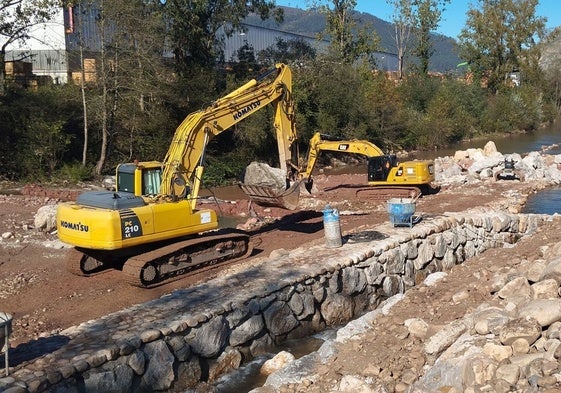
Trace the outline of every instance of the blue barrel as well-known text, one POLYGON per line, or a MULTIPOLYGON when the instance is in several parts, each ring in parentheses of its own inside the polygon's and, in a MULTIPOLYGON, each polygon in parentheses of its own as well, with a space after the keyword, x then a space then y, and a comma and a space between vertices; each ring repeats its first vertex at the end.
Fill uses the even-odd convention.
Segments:
POLYGON ((340 225, 339 217, 339 213, 337 209, 333 209, 328 203, 323 211, 323 220, 325 236, 326 246, 330 248, 334 248, 342 246, 342 241, 340 225))

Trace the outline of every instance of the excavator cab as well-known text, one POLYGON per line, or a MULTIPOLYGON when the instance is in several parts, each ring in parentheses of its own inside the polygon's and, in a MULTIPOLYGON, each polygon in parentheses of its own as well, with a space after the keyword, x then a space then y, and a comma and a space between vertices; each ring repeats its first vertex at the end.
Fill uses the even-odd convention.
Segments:
POLYGON ((162 180, 162 163, 155 161, 150 162, 139 162, 118 164, 116 171, 116 183, 115 187, 117 192, 126 192, 131 193, 137 196, 150 197, 159 194, 162 180))
POLYGON ((384 156, 369 157, 368 162, 368 181, 384 181, 388 178, 391 168, 397 166, 397 155, 382 155, 384 156))

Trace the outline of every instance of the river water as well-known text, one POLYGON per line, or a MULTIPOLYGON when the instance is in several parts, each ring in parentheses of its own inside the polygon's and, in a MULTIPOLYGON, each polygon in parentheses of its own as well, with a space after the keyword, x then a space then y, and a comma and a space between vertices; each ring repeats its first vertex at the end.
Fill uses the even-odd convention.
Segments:
POLYGON ((525 205, 522 210, 522 213, 550 214, 551 215, 556 213, 561 214, 561 187, 554 187, 539 191, 539 192, 528 197, 525 205))
POLYGON ((490 136, 486 138, 460 142, 456 145, 446 149, 437 149, 433 151, 416 152, 410 154, 410 158, 427 159, 434 159, 438 157, 453 156, 456 150, 465 150, 469 148, 483 148, 488 141, 494 141, 498 151, 504 154, 508 154, 517 153, 521 155, 533 151, 539 151, 546 147, 557 145, 548 151, 548 154, 561 154, 561 120, 555 124, 539 130, 535 132, 526 134, 516 134, 505 136, 490 136))

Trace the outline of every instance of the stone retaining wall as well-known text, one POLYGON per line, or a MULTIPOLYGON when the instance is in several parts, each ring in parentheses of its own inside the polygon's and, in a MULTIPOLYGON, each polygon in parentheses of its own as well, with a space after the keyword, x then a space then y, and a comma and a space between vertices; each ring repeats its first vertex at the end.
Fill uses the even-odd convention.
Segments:
POLYGON ((374 308, 384 300, 421 282, 431 273, 446 270, 488 249, 514 243, 522 236, 532 234, 543 219, 540 215, 512 214, 478 211, 424 219, 413 228, 395 228, 388 224, 345 237, 343 247, 329 250, 322 244, 290 251, 279 250, 248 269, 162 298, 67 330, 60 333, 67 341, 41 358, 23 362, 11 376, 0 380, 0 390, 30 392, 51 391, 55 392, 110 391, 116 392, 181 390, 205 382, 210 382, 287 339, 303 337, 322 330, 327 326, 345 323, 367 310, 374 308))

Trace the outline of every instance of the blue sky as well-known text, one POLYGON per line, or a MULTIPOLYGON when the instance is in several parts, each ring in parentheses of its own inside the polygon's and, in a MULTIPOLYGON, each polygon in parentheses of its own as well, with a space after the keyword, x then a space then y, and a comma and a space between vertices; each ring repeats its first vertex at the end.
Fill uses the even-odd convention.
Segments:
MULTIPOLYGON (((443 13, 442 18, 438 32, 450 37, 456 38, 465 24, 466 16, 465 16, 470 4, 477 4, 476 0, 452 0, 443 13)), ((542 0, 538 3, 536 15, 548 17, 546 28, 550 29, 561 25, 561 2, 558 0, 542 0)), ((357 0, 356 11, 365 12, 376 16, 383 20, 390 21, 393 8, 387 4, 386 0, 357 0)), ((276 0, 276 5, 288 6, 302 9, 306 9, 309 1, 305 0, 276 0)), ((325 4, 326 0, 321 2, 325 4)))

